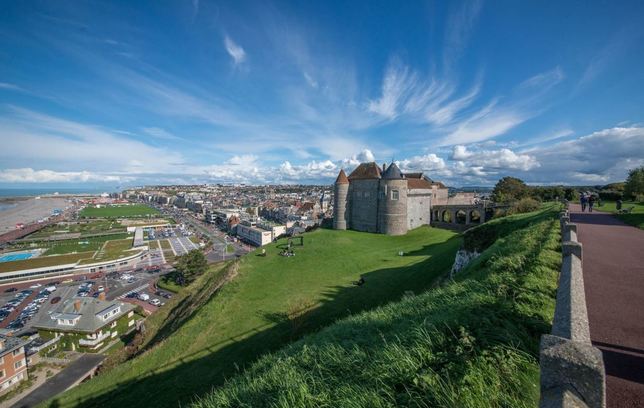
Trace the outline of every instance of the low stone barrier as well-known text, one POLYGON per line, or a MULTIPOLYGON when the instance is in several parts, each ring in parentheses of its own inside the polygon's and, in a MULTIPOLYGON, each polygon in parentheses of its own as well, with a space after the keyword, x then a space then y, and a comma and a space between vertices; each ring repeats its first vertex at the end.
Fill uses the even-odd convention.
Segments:
POLYGON ((605 370, 601 352, 591 344, 584 288, 582 265, 582 244, 577 241, 577 229, 575 224, 571 224, 567 207, 560 215, 562 238, 562 264, 556 298, 555 312, 551 335, 542 335, 540 347, 541 395, 540 408, 606 408, 605 389, 605 370))

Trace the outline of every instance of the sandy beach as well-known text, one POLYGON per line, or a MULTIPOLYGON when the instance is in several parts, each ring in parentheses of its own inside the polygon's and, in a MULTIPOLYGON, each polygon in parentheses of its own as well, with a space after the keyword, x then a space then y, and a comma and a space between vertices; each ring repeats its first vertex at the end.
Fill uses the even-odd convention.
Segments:
POLYGON ((18 222, 26 224, 34 222, 42 218, 50 216, 53 209, 63 209, 70 205, 69 201, 62 197, 41 197, 40 199, 30 198, 13 201, 15 206, 0 212, 0 234, 13 230, 18 222))

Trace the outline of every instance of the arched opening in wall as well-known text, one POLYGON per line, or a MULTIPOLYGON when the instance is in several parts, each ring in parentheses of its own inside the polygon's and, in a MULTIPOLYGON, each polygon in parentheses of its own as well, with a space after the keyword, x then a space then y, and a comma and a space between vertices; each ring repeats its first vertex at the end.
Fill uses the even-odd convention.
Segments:
POLYGON ((451 223, 451 215, 450 211, 446 210, 445 210, 442 212, 441 221, 449 223, 450 221, 451 223))
POLYGON ((461 224, 465 224, 466 222, 467 215, 465 211, 461 210, 457 210, 455 218, 456 218, 456 223, 461 224))
POLYGON ((473 223, 480 223, 481 219, 481 218, 480 214, 478 210, 472 210, 470 213, 470 222, 473 223))

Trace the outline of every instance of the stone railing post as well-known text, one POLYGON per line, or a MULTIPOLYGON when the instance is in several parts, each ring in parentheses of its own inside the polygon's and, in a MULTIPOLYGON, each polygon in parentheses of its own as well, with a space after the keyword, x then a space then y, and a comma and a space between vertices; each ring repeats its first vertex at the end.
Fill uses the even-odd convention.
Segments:
POLYGON ((540 408, 606 408, 605 389, 605 370, 601 352, 591 344, 584 288, 582 263, 583 249, 582 244, 577 241, 577 225, 569 223, 570 219, 567 211, 562 211, 560 218, 562 234, 562 264, 556 298, 555 312, 551 335, 542 335, 540 347, 541 393, 540 408))

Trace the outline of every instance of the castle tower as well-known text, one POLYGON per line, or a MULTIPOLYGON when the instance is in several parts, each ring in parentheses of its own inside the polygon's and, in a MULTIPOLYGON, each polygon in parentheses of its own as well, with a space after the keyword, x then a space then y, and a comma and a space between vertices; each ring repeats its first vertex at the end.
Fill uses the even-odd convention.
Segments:
POLYGON ((346 230, 348 226, 347 223, 347 201, 349 186, 349 181, 344 170, 341 170, 334 184, 334 190, 333 229, 346 230))
POLYGON ((383 173, 380 181, 379 208, 379 232, 389 235, 402 235, 406 234, 408 230, 407 215, 407 202, 408 184, 402 173, 396 164, 392 163, 383 173))

